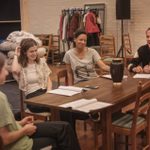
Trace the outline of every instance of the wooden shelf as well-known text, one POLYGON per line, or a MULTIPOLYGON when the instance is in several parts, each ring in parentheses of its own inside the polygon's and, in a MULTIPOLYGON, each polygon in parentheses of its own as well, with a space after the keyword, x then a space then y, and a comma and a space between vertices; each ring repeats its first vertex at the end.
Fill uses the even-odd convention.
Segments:
POLYGON ((6 21, 0 21, 0 23, 21 23, 21 20, 8 20, 6 21))

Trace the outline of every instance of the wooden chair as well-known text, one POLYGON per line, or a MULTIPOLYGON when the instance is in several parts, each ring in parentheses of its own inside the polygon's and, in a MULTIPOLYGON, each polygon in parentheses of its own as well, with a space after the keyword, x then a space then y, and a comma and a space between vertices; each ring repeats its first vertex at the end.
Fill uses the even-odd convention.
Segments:
MULTIPOLYGON (((84 120, 83 124, 84 122, 83 126, 84 124, 84 131, 88 130, 87 129, 87 124, 89 124, 93 129, 94 137, 94 141, 95 149, 98 149, 98 136, 101 132, 100 127, 101 122, 100 124, 100 114, 98 114, 98 115, 94 120, 95 115, 92 113, 89 117, 89 119, 85 120, 84 120)), ((68 85, 68 82, 67 69, 63 69, 57 72, 57 78, 58 86, 62 85, 61 84, 62 79, 64 79, 64 84, 67 85, 68 85)))
MULTIPOLYGON (((148 149, 150 150, 150 112, 150 92, 145 92, 146 89, 150 90, 150 81, 149 81, 144 84, 143 85, 140 81, 137 88, 137 92, 135 108, 134 108, 132 113, 127 113, 123 114, 123 116, 112 122, 112 131, 114 134, 114 136, 115 144, 113 145, 117 146, 116 137, 116 135, 123 135, 131 138, 131 144, 130 142, 131 148, 133 150, 137 150, 137 148, 136 135, 142 131, 146 131, 147 146, 146 144, 143 149, 143 150, 148 149)), ((128 142, 128 138, 126 138, 126 142, 128 142)), ((126 150, 128 148, 127 144, 126 146, 126 150)), ((116 148, 115 146, 115 150, 116 150, 116 148)), ((130 143, 125 143, 128 144, 130 143)))
POLYGON ((129 34, 123 34, 123 44, 124 58, 124 62, 125 66, 127 66, 129 62, 130 61, 131 61, 133 57, 133 53, 131 45, 130 37, 129 34))
POLYGON ((110 35, 101 35, 99 39, 100 39, 100 54, 102 58, 102 59, 106 64, 110 64, 113 58, 116 57, 115 44, 115 40, 114 36, 110 35))
POLYGON ((35 36, 39 38, 42 42, 42 47, 46 48, 47 53, 46 56, 46 60, 47 58, 49 46, 50 42, 49 44, 50 38, 51 35, 49 34, 35 34, 35 36))
POLYGON ((93 111, 90 115, 89 113, 89 119, 85 120, 84 122, 84 126, 87 126, 88 123, 92 128, 94 136, 93 135, 94 139, 94 146, 95 148, 93 149, 98 150, 99 148, 98 136, 101 134, 101 128, 102 130, 101 126, 102 128, 101 124, 100 113, 96 114, 93 113, 93 111))
POLYGON ((51 60, 52 64, 61 63, 62 59, 61 57, 60 46, 60 39, 59 35, 55 35, 51 34, 49 38, 49 45, 47 57, 47 61, 51 60))
POLYGON ((24 116, 29 116, 29 115, 34 117, 35 120, 40 120, 47 121, 51 119, 51 113, 48 112, 36 113, 31 112, 29 109, 25 108, 24 100, 25 98, 24 93, 21 89, 20 92, 20 102, 21 114, 21 118, 26 117, 24 116))
POLYGON ((35 34, 35 36, 39 38, 42 42, 42 46, 48 46, 49 44, 49 40, 50 34, 35 34))
POLYGON ((65 69, 61 69, 63 70, 59 70, 57 73, 57 86, 59 87, 61 84, 62 79, 64 79, 64 85, 68 86, 66 85, 68 85, 68 81, 67 70, 65 69))

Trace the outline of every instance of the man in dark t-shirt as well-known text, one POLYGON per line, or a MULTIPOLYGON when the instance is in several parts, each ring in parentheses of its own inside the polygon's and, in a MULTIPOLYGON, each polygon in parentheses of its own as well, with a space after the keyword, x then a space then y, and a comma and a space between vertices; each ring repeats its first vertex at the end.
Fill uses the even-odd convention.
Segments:
POLYGON ((150 73, 150 29, 149 27, 146 31, 146 36, 147 44, 146 44, 142 46, 138 49, 135 57, 133 58, 128 66, 128 70, 132 72, 139 73, 150 73))

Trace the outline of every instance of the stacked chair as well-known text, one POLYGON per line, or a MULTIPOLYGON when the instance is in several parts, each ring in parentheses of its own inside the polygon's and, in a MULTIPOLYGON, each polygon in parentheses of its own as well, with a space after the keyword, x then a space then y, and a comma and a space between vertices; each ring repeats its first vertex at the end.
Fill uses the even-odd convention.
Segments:
POLYGON ((125 66, 127 66, 130 61, 131 61, 133 57, 133 53, 131 45, 131 42, 129 34, 123 34, 123 46, 124 58, 125 66))
POLYGON ((103 61, 107 64, 109 65, 112 61, 113 58, 116 57, 115 44, 115 39, 113 35, 101 35, 99 39, 100 39, 100 56, 101 56, 103 61))
POLYGON ((47 56, 47 61, 49 62, 50 60, 53 65, 59 63, 61 63, 62 59, 61 57, 60 44, 60 36, 58 35, 51 34, 49 38, 49 44, 47 56))

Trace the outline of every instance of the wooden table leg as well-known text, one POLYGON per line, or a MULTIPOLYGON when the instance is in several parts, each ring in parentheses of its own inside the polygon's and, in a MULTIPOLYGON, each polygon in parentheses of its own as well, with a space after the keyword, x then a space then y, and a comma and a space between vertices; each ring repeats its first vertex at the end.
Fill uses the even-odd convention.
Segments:
POLYGON ((58 109, 52 108, 51 109, 51 119, 52 121, 56 121, 60 120, 60 114, 58 109))
POLYGON ((109 110, 107 110, 101 113, 102 119, 101 117, 102 121, 102 144, 103 150, 112 150, 112 142, 111 127, 112 122, 111 117, 111 111, 109 110))

